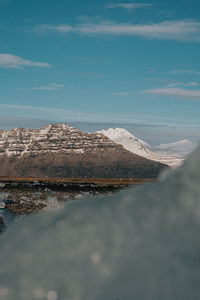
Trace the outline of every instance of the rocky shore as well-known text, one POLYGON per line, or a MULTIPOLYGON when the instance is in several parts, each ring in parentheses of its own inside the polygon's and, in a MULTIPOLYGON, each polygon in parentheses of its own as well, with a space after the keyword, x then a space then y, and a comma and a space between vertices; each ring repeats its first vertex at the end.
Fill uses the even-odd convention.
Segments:
POLYGON ((90 196, 93 197, 105 194, 111 194, 120 190, 128 185, 133 185, 133 182, 129 180, 125 181, 116 180, 112 180, 105 182, 102 180, 94 180, 89 182, 87 179, 82 181, 74 180, 66 182, 66 180, 55 180, 57 179, 50 180, 46 179, 38 180, 28 179, 24 180, 20 179, 5 179, 0 181, 0 205, 2 216, 0 213, 0 232, 5 229, 4 219, 6 215, 12 214, 12 221, 15 216, 21 216, 40 212, 41 211, 49 210, 61 207, 65 203, 70 200, 79 200, 82 198, 90 196))

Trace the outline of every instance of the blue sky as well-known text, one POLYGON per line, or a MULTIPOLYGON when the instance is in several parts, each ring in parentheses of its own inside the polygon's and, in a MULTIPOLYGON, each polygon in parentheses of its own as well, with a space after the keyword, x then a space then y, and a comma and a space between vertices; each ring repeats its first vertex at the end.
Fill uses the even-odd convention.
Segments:
POLYGON ((115 1, 47 0, 26 1, 22 0, 0 0, 0 80, 1 84, 0 103, 0 125, 5 128, 14 125, 31 126, 49 122, 73 122, 132 123, 138 126, 148 125, 157 128, 171 129, 173 139, 178 138, 179 134, 174 137, 172 132, 177 131, 183 137, 197 139, 200 134, 200 62, 199 58, 200 42, 200 4, 197 0, 158 1, 115 1))

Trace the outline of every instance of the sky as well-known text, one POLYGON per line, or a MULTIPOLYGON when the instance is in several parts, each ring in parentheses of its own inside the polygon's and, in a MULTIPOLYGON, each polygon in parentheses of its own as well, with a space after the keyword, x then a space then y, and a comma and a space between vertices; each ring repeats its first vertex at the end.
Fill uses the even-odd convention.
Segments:
POLYGON ((180 138, 187 138, 191 140, 198 140, 200 136, 200 62, 199 58, 200 48, 200 2, 195 0, 142 1, 74 0, 32 0, 0 0, 0 128, 7 129, 17 126, 30 127, 38 127, 50 122, 83 123, 90 123, 91 131, 95 123, 99 123, 108 127, 112 123, 119 127, 133 124, 132 131, 141 128, 138 133, 140 137, 145 138, 144 128, 154 128, 153 132, 146 131, 146 138, 150 134, 155 142, 173 141, 180 138), (155 137, 159 133, 159 140, 155 137))

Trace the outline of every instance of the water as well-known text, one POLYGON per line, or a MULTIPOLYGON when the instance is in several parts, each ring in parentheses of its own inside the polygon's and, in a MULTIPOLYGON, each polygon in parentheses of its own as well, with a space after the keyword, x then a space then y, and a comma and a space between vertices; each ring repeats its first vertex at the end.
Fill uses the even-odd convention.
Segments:
POLYGON ((116 191, 108 192, 93 192, 73 191, 68 192, 64 191, 52 191, 48 189, 43 190, 27 189, 29 190, 16 188, 11 190, 7 189, 6 192, 0 193, 0 197, 2 206, 0 209, 0 214, 3 218, 3 223, 0 223, 0 232, 2 232, 7 228, 14 222, 20 221, 27 215, 38 213, 43 211, 47 212, 53 210, 60 209, 67 201, 83 200, 87 197, 89 197, 93 200, 107 194, 108 198, 121 190, 117 189, 116 191))

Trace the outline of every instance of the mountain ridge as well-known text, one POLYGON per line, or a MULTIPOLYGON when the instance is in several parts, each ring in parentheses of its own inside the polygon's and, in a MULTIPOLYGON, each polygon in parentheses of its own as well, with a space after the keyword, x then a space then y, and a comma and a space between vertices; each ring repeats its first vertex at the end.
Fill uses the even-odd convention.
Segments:
POLYGON ((128 151, 121 146, 100 133, 86 133, 63 123, 51 124, 38 129, 33 129, 15 128, 10 131, 0 130, 0 176, 7 176, 64 177, 87 177, 122 178, 126 177, 145 178, 153 178, 157 177, 161 170, 166 167, 164 164, 158 163, 132 153, 128 151))

